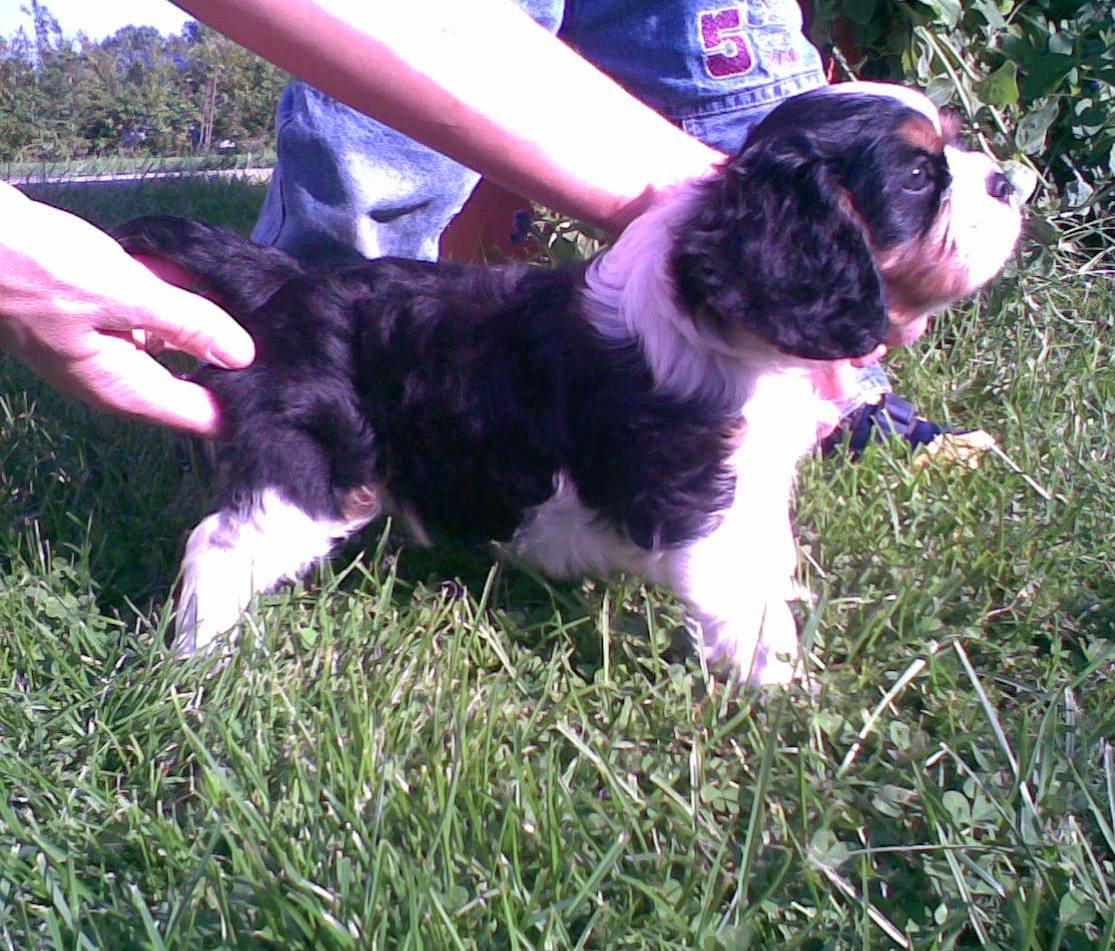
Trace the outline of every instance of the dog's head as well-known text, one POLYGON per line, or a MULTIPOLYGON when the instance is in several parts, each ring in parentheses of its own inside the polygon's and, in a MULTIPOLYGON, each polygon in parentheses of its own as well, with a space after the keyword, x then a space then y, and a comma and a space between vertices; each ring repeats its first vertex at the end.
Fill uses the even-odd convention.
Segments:
POLYGON ((1002 267, 1019 237, 1021 199, 997 165, 980 153, 966 151, 958 144, 956 126, 922 95, 902 87, 865 83, 851 83, 812 91, 784 102, 769 114, 719 176, 701 184, 693 212, 679 233, 672 260, 679 299, 700 329, 735 345, 743 333, 757 335, 785 353, 814 360, 867 356, 882 344, 906 344, 923 332, 928 314, 980 287, 1002 267))

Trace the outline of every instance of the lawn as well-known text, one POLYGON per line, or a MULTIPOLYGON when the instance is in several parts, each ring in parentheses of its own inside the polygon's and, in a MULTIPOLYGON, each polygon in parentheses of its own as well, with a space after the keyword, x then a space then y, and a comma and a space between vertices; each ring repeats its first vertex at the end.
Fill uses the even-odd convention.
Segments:
POLYGON ((33 186, 89 176, 132 175, 139 177, 179 173, 267 168, 273 167, 276 161, 276 154, 272 151, 251 152, 216 155, 153 157, 98 156, 64 161, 38 161, 0 162, 0 179, 28 182, 33 186))
MULTIPOLYGON (((799 486, 800 578, 817 596, 802 616, 810 682, 787 692, 727 691, 686 648, 678 605, 634 581, 554 585, 476 551, 422 551, 377 528, 303 586, 264 598, 229 663, 175 661, 164 647, 183 536, 206 511, 207 475, 195 446, 168 433, 95 414, 58 396, 13 362, 0 363, 0 913, 0 946, 11 948, 1019 948, 1110 948, 1115 942, 1115 545, 1115 382, 1106 352, 1115 332, 1112 260, 1062 246, 1056 254, 1029 252, 981 300, 952 309, 916 347, 894 360, 897 388, 932 418, 993 432, 1001 447, 973 468, 936 461, 921 468, 901 444, 806 462, 799 486)), ((248 229, 263 193, 239 182, 173 182, 121 190, 67 189, 52 196, 102 224, 159 209, 248 229)))

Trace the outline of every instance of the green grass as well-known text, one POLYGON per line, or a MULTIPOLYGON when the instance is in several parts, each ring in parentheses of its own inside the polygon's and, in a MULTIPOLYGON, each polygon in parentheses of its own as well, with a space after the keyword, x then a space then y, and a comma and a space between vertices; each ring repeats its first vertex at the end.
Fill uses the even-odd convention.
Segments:
MULTIPOLYGON (((0 946, 14 948, 892 948, 1111 948, 1115 934, 1115 686, 1115 554, 1113 550, 1115 386, 1106 353, 1115 327, 1110 277, 1076 273, 1066 258, 1051 269, 1029 265, 941 321, 929 339, 896 360, 899 388, 932 416, 994 431, 1006 458, 988 455, 978 469, 914 465, 900 445, 805 464, 798 497, 803 576, 818 600, 803 616, 813 689, 730 695, 677 646, 682 613, 667 597, 635 583, 552 585, 468 551, 422 552, 374 531, 304 586, 265 598, 229 663, 172 661, 163 647, 180 544, 205 509, 206 487, 187 445, 169 434, 94 414, 61 398, 8 361, 0 404, 0 946)), ((260 190, 178 183, 127 195, 65 192, 82 213, 108 223, 157 207, 248 228, 260 190)))
POLYGON ((246 153, 160 157, 96 156, 65 161, 25 161, 0 163, 0 178, 25 180, 37 182, 77 176, 122 173, 131 173, 142 176, 153 173, 222 170, 256 168, 270 168, 275 164, 276 156, 272 149, 255 153, 246 153))

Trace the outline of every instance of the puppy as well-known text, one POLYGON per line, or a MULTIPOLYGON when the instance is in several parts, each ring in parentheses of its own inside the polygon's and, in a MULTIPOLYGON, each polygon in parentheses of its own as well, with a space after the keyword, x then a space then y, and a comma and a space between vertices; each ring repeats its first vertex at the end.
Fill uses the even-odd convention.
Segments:
POLYGON ((852 363, 864 363, 919 336, 932 312, 980 287, 1002 267, 1020 235, 1020 199, 1003 173, 984 155, 964 150, 928 98, 900 87, 852 83, 807 93, 782 103, 754 131, 742 150, 714 174, 678 188, 628 227, 612 248, 589 262, 553 270, 521 266, 479 268, 391 259, 315 268, 216 228, 175 219, 145 218, 121 227, 117 237, 130 252, 182 268, 254 334, 258 359, 244 371, 204 369, 195 375, 219 400, 229 438, 219 446, 220 486, 216 510, 198 525, 186 543, 174 645, 180 656, 210 647, 233 628, 254 595, 301 575, 374 519, 388 514, 425 545, 444 535, 503 543, 527 562, 553 577, 633 573, 674 592, 686 605, 709 659, 730 662, 738 679, 758 684, 786 683, 799 668, 797 630, 790 608, 796 555, 789 514, 796 464, 837 422, 852 363))

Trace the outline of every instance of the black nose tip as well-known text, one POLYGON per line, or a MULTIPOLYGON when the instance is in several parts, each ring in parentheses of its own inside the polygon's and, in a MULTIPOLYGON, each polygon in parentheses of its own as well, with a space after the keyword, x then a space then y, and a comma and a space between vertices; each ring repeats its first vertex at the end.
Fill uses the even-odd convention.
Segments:
POLYGON ((987 191, 990 196, 1000 201, 1005 202, 1009 201, 1014 192, 1013 186, 1007 176, 1001 172, 995 171, 988 176, 987 185, 987 191))

